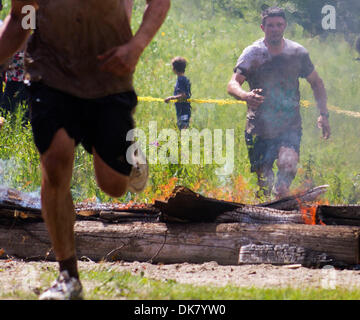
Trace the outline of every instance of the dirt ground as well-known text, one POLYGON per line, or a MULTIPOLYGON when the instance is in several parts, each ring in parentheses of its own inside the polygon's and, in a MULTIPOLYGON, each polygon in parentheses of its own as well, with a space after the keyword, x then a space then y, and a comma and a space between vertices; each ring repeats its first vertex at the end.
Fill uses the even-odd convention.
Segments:
MULTIPOLYGON (((103 262, 97 263, 90 261, 79 261, 79 270, 98 270, 129 271, 133 274, 164 281, 170 279, 182 283, 198 285, 206 285, 223 286, 229 284, 240 287, 276 288, 285 287, 295 287, 302 288, 311 287, 332 289, 338 287, 342 287, 350 289, 360 288, 360 270, 341 270, 328 266, 318 269, 307 268, 297 265, 276 266, 272 265, 248 265, 222 266, 214 262, 199 264, 192 264, 184 263, 180 264, 160 265, 136 262, 103 262)), ((40 274, 44 274, 47 270, 57 270, 57 264, 53 262, 27 262, 12 260, 0 260, 0 289, 3 294, 16 290, 36 292, 41 286, 40 274)), ((91 288, 94 284, 83 281, 84 287, 91 288)))

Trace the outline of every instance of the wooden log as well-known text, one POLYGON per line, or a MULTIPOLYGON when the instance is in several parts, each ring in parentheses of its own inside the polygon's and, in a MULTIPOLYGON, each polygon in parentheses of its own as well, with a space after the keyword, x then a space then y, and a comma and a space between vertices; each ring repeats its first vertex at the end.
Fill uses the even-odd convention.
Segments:
POLYGON ((162 217, 164 221, 173 222, 171 221, 196 222, 212 222, 221 214, 225 212, 234 210, 243 205, 237 203, 224 201, 205 197, 187 188, 178 185, 166 201, 160 201, 156 200, 154 205, 163 215, 162 217))
POLYGON ((304 220, 301 213, 298 211, 286 211, 269 208, 260 207, 247 205, 242 206, 233 211, 223 213, 214 220, 219 223, 230 222, 250 223, 257 224, 287 224, 291 223, 304 224, 304 220))
POLYGON ((335 206, 325 205, 318 205, 316 213, 317 219, 327 225, 341 225, 360 226, 360 206, 356 205, 339 205, 335 206))
POLYGON ((117 223, 132 222, 136 221, 151 222, 159 222, 160 218, 160 214, 153 214, 155 213, 148 214, 140 212, 136 213, 137 212, 132 212, 110 211, 101 211, 99 215, 99 218, 105 220, 109 222, 117 223))
MULTIPOLYGON (((218 217, 226 212, 240 212, 241 210, 245 211, 253 212, 253 206, 239 203, 220 200, 205 197, 187 188, 178 186, 174 190, 173 192, 166 201, 155 201, 154 205, 158 210, 162 212, 164 221, 172 222, 176 221, 191 222, 214 222, 218 217), (245 209, 249 206, 249 210, 245 209)), ((258 207, 290 211, 299 210, 300 203, 303 203, 313 201, 327 190, 327 186, 321 186, 316 188, 308 190, 298 194, 281 199, 276 201, 264 203, 256 205, 258 207)), ((263 211, 259 210, 258 212, 264 212, 266 215, 266 210, 263 211)), ((273 219, 271 223, 276 223, 273 219)), ((240 221, 235 219, 234 221, 240 221)), ((265 219, 260 220, 265 221, 265 219)), ((249 222, 245 220, 244 222, 249 222)))
POLYGON ((306 191, 302 192, 282 198, 278 200, 259 204, 256 206, 272 208, 280 210, 300 210, 300 204, 302 205, 306 203, 315 201, 319 196, 323 194, 327 191, 328 185, 322 185, 324 186, 319 186, 306 191))
POLYGON ((40 199, 37 195, 29 193, 23 193, 15 189, 11 188, 7 188, 3 186, 0 186, 0 208, 5 209, 22 210, 27 212, 31 212, 35 214, 40 213, 41 209, 40 199))
POLYGON ((87 216, 96 215, 102 212, 110 212, 114 213, 119 212, 124 213, 147 214, 149 215, 154 214, 158 214, 159 212, 152 204, 134 203, 130 204, 120 203, 75 203, 75 210, 78 215, 87 216))
MULTIPOLYGON (((273 202, 258 205, 255 207, 263 207, 266 209, 254 209, 254 206, 204 197, 184 187, 176 187, 167 201, 155 201, 155 205, 141 204, 97 203, 79 203, 75 205, 78 219, 85 219, 88 217, 99 217, 114 221, 128 221, 141 219, 142 214, 144 217, 144 221, 149 221, 150 216, 153 220, 160 219, 165 222, 213 222, 222 214, 228 213, 222 218, 231 223, 230 217, 234 217, 234 222, 252 222, 257 223, 257 219, 264 223, 268 217, 270 223, 283 223, 283 219, 278 215, 281 219, 276 220, 275 215, 271 213, 271 209, 280 208, 288 210, 292 207, 297 206, 299 202, 316 198, 326 189, 322 187, 315 188, 301 194, 273 202), (240 213, 253 215, 247 219, 244 215, 236 217, 240 213), (121 212, 135 213, 133 215, 126 215, 118 213, 121 212), (257 218, 253 220, 256 211, 257 218), (234 214, 227 214, 232 210, 234 214), (263 212, 264 217, 260 217, 263 212)), ((0 187, 0 219, 4 217, 12 217, 12 209, 16 218, 18 212, 22 212, 24 216, 41 219, 41 209, 40 198, 34 195, 23 193, 17 190, 0 187)), ((294 217, 295 221, 300 219, 294 217)), ((291 219, 287 220, 292 223, 291 219)))
MULTIPOLYGON (((75 204, 75 210, 77 214, 77 218, 80 220, 95 218, 103 219, 108 221, 119 222, 142 220, 145 221, 155 221, 159 219, 159 211, 151 204, 143 204, 103 203, 83 202, 75 204)), ((0 186, 0 223, 5 224, 12 224, 14 219, 18 218, 22 220, 33 221, 42 221, 41 210, 41 204, 40 197, 35 194, 24 193, 14 189, 0 186)))
MULTIPOLYGON (((235 265, 239 263, 239 256, 241 247, 249 244, 264 245, 282 245, 297 246, 313 251, 325 254, 336 261, 350 265, 359 264, 359 227, 304 225, 299 224, 265 225, 244 224, 236 223, 197 223, 181 224, 149 223, 139 222, 116 224, 111 224, 95 221, 77 221, 75 225, 77 252, 79 258, 85 256, 95 261, 104 259, 111 260, 144 261, 168 263, 201 263, 211 261, 215 261, 223 265, 235 265)), ((41 222, 4 227, 0 225, 0 248, 4 249, 7 255, 30 259, 54 259, 45 225, 41 222)))

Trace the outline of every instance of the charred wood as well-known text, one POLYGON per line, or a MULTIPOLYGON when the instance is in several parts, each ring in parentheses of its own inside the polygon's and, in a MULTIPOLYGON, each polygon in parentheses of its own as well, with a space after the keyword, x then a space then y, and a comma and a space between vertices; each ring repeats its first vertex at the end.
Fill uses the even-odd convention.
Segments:
MULTIPOLYGON (((77 221, 75 225, 76 247, 79 258, 85 256, 94 261, 107 260, 146 261, 169 263, 199 263, 214 261, 224 265, 238 265, 241 247, 252 244, 259 245, 282 245, 287 244, 291 247, 295 246, 320 253, 349 265, 359 264, 359 228, 347 226, 326 226, 294 224, 282 224, 270 225, 231 223, 201 223, 175 224, 134 222, 116 224, 97 221, 77 221)), ((54 260, 45 223, 41 222, 7 227, 0 225, 0 247, 4 250, 6 255, 23 258, 36 257, 54 260)))
POLYGON ((319 205, 317 208, 317 218, 322 222, 327 225, 343 225, 356 226, 360 226, 360 206, 356 205, 339 205, 335 206, 325 205, 319 205))
POLYGON ((293 195, 274 201, 258 204, 257 206, 263 207, 267 207, 282 210, 300 210, 300 204, 303 205, 304 203, 311 202, 315 201, 316 199, 327 191, 328 185, 322 185, 324 186, 319 186, 309 190, 293 195))
POLYGON ((168 201, 160 201, 156 200, 154 205, 163 215, 163 221, 172 222, 170 221, 179 222, 213 222, 220 215, 225 212, 234 210, 244 205, 237 203, 224 201, 205 197, 187 188, 178 186, 174 190, 167 200, 168 201))
POLYGON ((287 244, 280 244, 274 245, 272 244, 260 245, 251 244, 240 247, 239 264, 272 264, 276 265, 299 264, 309 267, 320 267, 329 264, 334 264, 335 260, 327 255, 326 253, 322 253, 307 249, 303 247, 295 246, 291 246, 287 244))
POLYGON ((264 203, 253 206, 239 203, 220 200, 205 197, 184 187, 176 187, 173 192, 166 201, 155 201, 154 205, 163 215, 163 221, 172 222, 205 222, 224 221, 231 222, 231 218, 234 218, 233 222, 237 221, 242 222, 250 223, 256 220, 265 222, 268 217, 271 223, 275 223, 277 215, 279 219, 279 223, 285 223, 280 210, 275 215, 273 209, 282 210, 284 214, 288 219, 289 223, 301 223, 301 215, 294 212, 300 208, 300 203, 306 203, 316 200, 322 194, 326 192, 328 186, 321 186, 302 193, 287 197, 276 201, 264 203), (292 217, 286 215, 284 211, 291 211, 292 217), (238 215, 241 213, 253 216, 248 218, 243 215, 238 215), (260 208, 257 212, 255 207, 260 208), (265 210, 260 210, 261 207, 265 210))
POLYGON ((106 221, 116 223, 121 223, 137 221, 150 222, 159 222, 160 220, 160 213, 157 214, 152 212, 151 214, 131 212, 111 211, 101 211, 99 215, 99 218, 106 221))
MULTIPOLYGON (((176 187, 170 197, 165 201, 155 201, 155 205, 141 204, 99 203, 79 203, 75 205, 78 220, 103 220, 116 222, 141 221, 156 221, 160 220, 166 222, 212 222, 217 221, 255 223, 301 223, 301 219, 300 215, 290 208, 299 206, 299 201, 308 201, 313 200, 326 190, 325 186, 312 189, 305 193, 283 199, 273 202, 262 204, 256 206, 214 199, 205 197, 184 187, 176 187), (283 212, 272 211, 277 208, 282 208, 283 212)), ((0 188, 0 219, 17 217, 37 220, 41 220, 41 209, 40 198, 12 189, 0 188)))
POLYGON ((256 224, 289 224, 291 223, 304 224, 304 221, 300 212, 298 211, 285 211, 269 208, 259 207, 253 206, 245 205, 238 208, 233 211, 223 213, 217 217, 215 221, 224 223, 227 222, 253 223, 256 224))

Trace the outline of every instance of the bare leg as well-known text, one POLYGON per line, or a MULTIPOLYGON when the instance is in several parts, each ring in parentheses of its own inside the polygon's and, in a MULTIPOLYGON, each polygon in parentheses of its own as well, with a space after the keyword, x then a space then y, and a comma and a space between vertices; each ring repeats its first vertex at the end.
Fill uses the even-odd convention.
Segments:
POLYGON ((119 173, 107 165, 97 153, 93 147, 93 154, 95 173, 98 186, 106 193, 113 197, 119 197, 123 195, 126 191, 128 186, 129 181, 129 177, 125 175, 119 173))
MULTIPOLYGON (((42 182, 41 195, 43 217, 47 225, 57 260, 62 261, 69 259, 75 255, 74 224, 76 216, 70 190, 75 148, 74 141, 69 137, 64 129, 60 129, 55 135, 50 147, 41 157, 42 182)), ((124 194, 127 188, 129 177, 120 174, 105 164, 94 150, 94 164, 97 180, 100 187, 103 191, 112 196, 118 197, 124 194)))
POLYGON ((278 171, 277 176, 277 180, 275 185, 276 193, 278 198, 286 196, 289 194, 289 189, 292 182, 296 175, 297 169, 297 165, 299 160, 299 156, 295 150, 291 148, 281 147, 279 151, 279 156, 277 161, 278 171))
POLYGON ((41 199, 43 217, 46 223, 50 236, 57 261, 63 261, 75 256, 74 226, 75 218, 75 212, 70 190, 70 186, 72 175, 75 145, 73 140, 69 137, 64 129, 60 129, 55 135, 49 149, 40 157, 42 176, 41 199))

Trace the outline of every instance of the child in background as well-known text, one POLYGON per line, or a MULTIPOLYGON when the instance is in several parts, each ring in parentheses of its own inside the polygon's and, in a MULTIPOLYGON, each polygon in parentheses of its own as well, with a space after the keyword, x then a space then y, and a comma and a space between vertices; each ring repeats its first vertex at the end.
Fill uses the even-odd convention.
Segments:
POLYGON ((172 61, 173 72, 177 75, 177 81, 174 90, 174 95, 167 97, 164 101, 167 103, 172 100, 178 100, 175 103, 177 118, 177 125, 180 130, 189 128, 190 119, 191 115, 191 107, 190 103, 185 101, 191 97, 191 84, 188 78, 184 75, 187 63, 186 59, 182 57, 175 57, 172 61))

